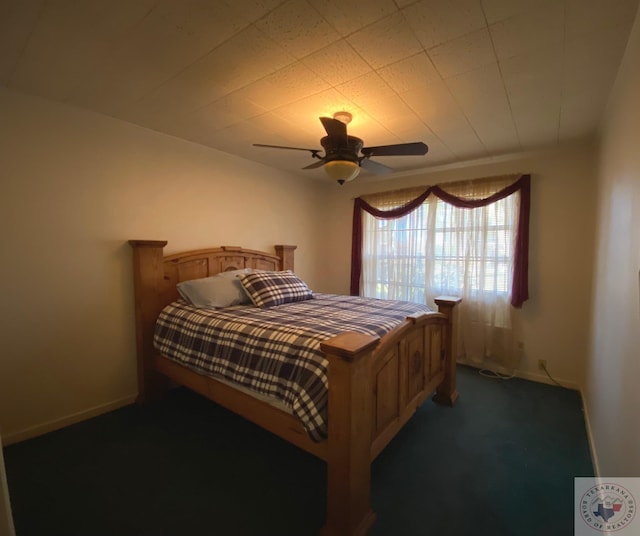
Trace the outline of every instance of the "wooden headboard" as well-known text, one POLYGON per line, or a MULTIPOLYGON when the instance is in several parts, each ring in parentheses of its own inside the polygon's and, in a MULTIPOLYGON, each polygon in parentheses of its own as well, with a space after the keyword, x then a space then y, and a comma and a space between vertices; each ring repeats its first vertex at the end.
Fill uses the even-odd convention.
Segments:
MULTIPOLYGON (((230 246, 191 251, 163 256, 163 277, 162 286, 159 290, 163 307, 179 297, 176 286, 179 282, 211 276, 226 271, 245 268, 267 270, 294 270, 294 259, 293 252, 297 246, 275 246, 276 254, 272 254, 230 246)), ((131 240, 130 244, 135 248, 149 244, 149 241, 131 240)), ((167 242, 161 241, 156 244, 162 248, 167 242)))
POLYGON ((145 369, 150 370, 155 351, 153 345, 153 333, 156 320, 164 307, 179 297, 175 284, 183 281, 211 276, 221 272, 235 269, 248 268, 267 270, 294 270, 294 252, 297 246, 276 245, 274 254, 231 246, 190 251, 164 256, 163 250, 168 241, 138 240, 129 240, 133 251, 135 306, 139 393, 149 393, 154 390, 142 384, 147 376, 145 369))

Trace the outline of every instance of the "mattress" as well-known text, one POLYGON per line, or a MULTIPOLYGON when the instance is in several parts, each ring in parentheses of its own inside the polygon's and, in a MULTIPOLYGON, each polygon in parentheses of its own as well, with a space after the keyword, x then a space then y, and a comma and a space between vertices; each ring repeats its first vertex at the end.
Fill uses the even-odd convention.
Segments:
POLYGON ((324 439, 327 433, 327 362, 320 348, 320 343, 344 331, 353 331, 381 337, 402 323, 407 316, 430 312, 428 306, 409 302, 317 293, 311 299, 267 308, 259 308, 251 306, 235 306, 222 309, 195 308, 182 300, 175 301, 164 308, 157 321, 154 337, 155 348, 163 355, 197 372, 230 382, 283 406, 298 417, 311 438, 316 441, 324 439))

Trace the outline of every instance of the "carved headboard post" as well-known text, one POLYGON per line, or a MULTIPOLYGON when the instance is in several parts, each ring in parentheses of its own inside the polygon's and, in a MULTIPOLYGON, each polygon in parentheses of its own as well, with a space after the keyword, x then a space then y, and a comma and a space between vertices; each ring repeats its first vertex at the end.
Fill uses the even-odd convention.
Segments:
POLYGON ((166 390, 168 382, 164 377, 153 371, 152 364, 154 357, 153 336, 155 322, 163 306, 160 299, 164 278, 163 249, 168 241, 130 240, 129 243, 133 249, 136 338, 138 382, 138 403, 149 402, 160 395, 166 390))
POLYGON ((275 248, 276 253, 281 260, 281 270, 289 270, 294 271, 294 252, 297 246, 287 245, 276 245, 275 248))

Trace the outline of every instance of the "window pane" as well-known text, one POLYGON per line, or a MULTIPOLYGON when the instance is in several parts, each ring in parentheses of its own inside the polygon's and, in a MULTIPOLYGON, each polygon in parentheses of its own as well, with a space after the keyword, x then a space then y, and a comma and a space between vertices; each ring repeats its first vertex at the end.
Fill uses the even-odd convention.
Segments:
POLYGON ((364 295, 390 299, 403 299, 425 303, 428 296, 440 293, 462 295, 467 291, 479 296, 493 294, 507 296, 510 290, 517 214, 517 198, 515 194, 485 207, 474 209, 459 209, 431 197, 418 209, 406 217, 390 220, 379 220, 367 214, 364 215, 363 287, 364 295))

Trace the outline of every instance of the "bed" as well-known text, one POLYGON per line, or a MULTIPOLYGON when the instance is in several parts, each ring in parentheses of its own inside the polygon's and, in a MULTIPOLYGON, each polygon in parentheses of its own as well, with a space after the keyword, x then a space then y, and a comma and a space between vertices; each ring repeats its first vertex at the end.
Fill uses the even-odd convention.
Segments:
POLYGON ((165 308, 180 298, 176 285, 228 271, 247 268, 269 271, 294 271, 294 246, 278 245, 273 253, 245 249, 238 247, 221 247, 164 255, 166 241, 132 240, 133 256, 139 403, 150 403, 161 397, 172 384, 184 386, 210 399, 327 462, 327 510, 325 524, 320 533, 326 536, 365 535, 376 519, 370 501, 370 464, 427 398, 433 395, 434 402, 452 406, 458 397, 452 348, 455 308, 460 299, 455 297, 441 297, 436 300, 439 312, 423 311, 409 315, 382 337, 355 331, 340 332, 318 342, 327 364, 327 399, 326 440, 311 436, 299 417, 220 378, 211 377, 160 354, 154 345, 154 335, 159 317, 165 308))

